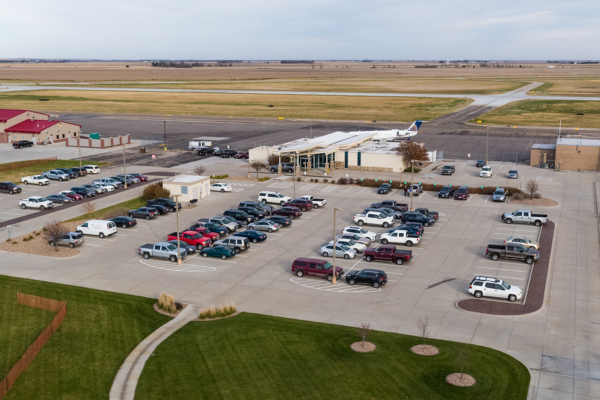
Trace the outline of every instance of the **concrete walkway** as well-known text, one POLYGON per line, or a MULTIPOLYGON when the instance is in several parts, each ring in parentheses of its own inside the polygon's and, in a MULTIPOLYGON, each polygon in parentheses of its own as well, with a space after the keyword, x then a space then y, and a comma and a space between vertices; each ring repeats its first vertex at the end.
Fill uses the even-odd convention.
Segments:
POLYGON ((198 316, 200 310, 193 305, 189 305, 175 318, 158 329, 142 341, 130 354, 126 359, 116 376, 110 391, 110 400, 133 400, 139 377, 140 377, 146 362, 158 345, 165 340, 176 331, 198 316))

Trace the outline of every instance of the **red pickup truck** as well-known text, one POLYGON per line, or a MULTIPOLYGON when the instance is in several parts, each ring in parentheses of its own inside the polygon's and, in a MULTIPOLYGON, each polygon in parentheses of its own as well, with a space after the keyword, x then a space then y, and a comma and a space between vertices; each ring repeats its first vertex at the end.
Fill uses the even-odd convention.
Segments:
POLYGON ((200 227, 199 225, 195 225, 189 228, 190 231, 194 231, 199 233, 203 235, 204 237, 208 237, 213 242, 220 239, 220 234, 216 232, 214 232, 209 229, 204 227, 200 227))
POLYGON ((364 252, 364 256, 367 262, 376 261, 391 261, 401 266, 404 262, 410 262, 412 258, 412 250, 398 250, 395 245, 382 245, 376 248, 367 248, 364 252))
MULTIPOLYGON (((180 234, 179 240, 191 246, 195 246, 199 250, 210 245, 212 243, 210 238, 202 236, 200 233, 192 231, 185 231, 180 234)), ((168 241, 174 240, 178 239, 176 231, 168 235, 168 241)))
MULTIPOLYGON (((315 276, 326 278, 331 282, 333 275, 332 269, 333 265, 329 262, 325 260, 302 258, 297 258, 292 265, 292 272, 296 274, 299 277, 303 277, 304 275, 315 276)), ((336 275, 336 279, 340 279, 344 274, 344 270, 340 267, 335 267, 336 275)))

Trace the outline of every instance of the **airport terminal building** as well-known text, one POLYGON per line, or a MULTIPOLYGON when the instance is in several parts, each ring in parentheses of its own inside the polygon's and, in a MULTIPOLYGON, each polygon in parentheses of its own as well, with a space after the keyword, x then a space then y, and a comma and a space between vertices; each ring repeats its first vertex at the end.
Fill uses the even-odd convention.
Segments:
POLYGON ((273 146, 261 146, 249 150, 249 162, 258 161, 265 163, 271 155, 290 157, 302 170, 308 173, 314 170, 319 170, 327 172, 327 170, 340 169, 391 172, 400 172, 408 166, 397 152, 398 143, 389 142, 385 140, 373 141, 376 132, 336 132, 322 136, 311 138, 303 138, 279 145, 273 146))

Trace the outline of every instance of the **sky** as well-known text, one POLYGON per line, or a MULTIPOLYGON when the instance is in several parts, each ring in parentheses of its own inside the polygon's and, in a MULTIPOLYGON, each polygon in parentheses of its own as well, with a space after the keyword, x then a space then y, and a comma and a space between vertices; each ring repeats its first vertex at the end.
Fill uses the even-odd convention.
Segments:
POLYGON ((4 0, 0 17, 0 36, 4 39, 0 48, 0 58, 158 59, 251 60, 310 59, 459 60, 463 59, 504 60, 576 60, 597 59, 600 36, 600 0, 569 1, 515 0, 494 1, 470 0, 304 0, 300 1, 274 0, 118 0, 91 1, 71 0, 4 0))

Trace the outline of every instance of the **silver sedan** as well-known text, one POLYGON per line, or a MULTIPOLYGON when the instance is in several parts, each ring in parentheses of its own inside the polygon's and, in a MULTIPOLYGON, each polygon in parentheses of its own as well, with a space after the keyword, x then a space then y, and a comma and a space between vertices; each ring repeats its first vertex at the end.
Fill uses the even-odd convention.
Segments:
MULTIPOLYGON (((336 257, 342 257, 346 259, 355 258, 356 256, 356 251, 342 244, 338 244, 335 248, 335 253, 336 257)), ((333 256, 334 248, 333 243, 324 244, 321 248, 321 254, 325 257, 333 256)))
POLYGON ((248 224, 247 228, 249 229, 253 229, 261 231, 266 231, 270 233, 279 230, 279 224, 266 220, 262 220, 248 224))

